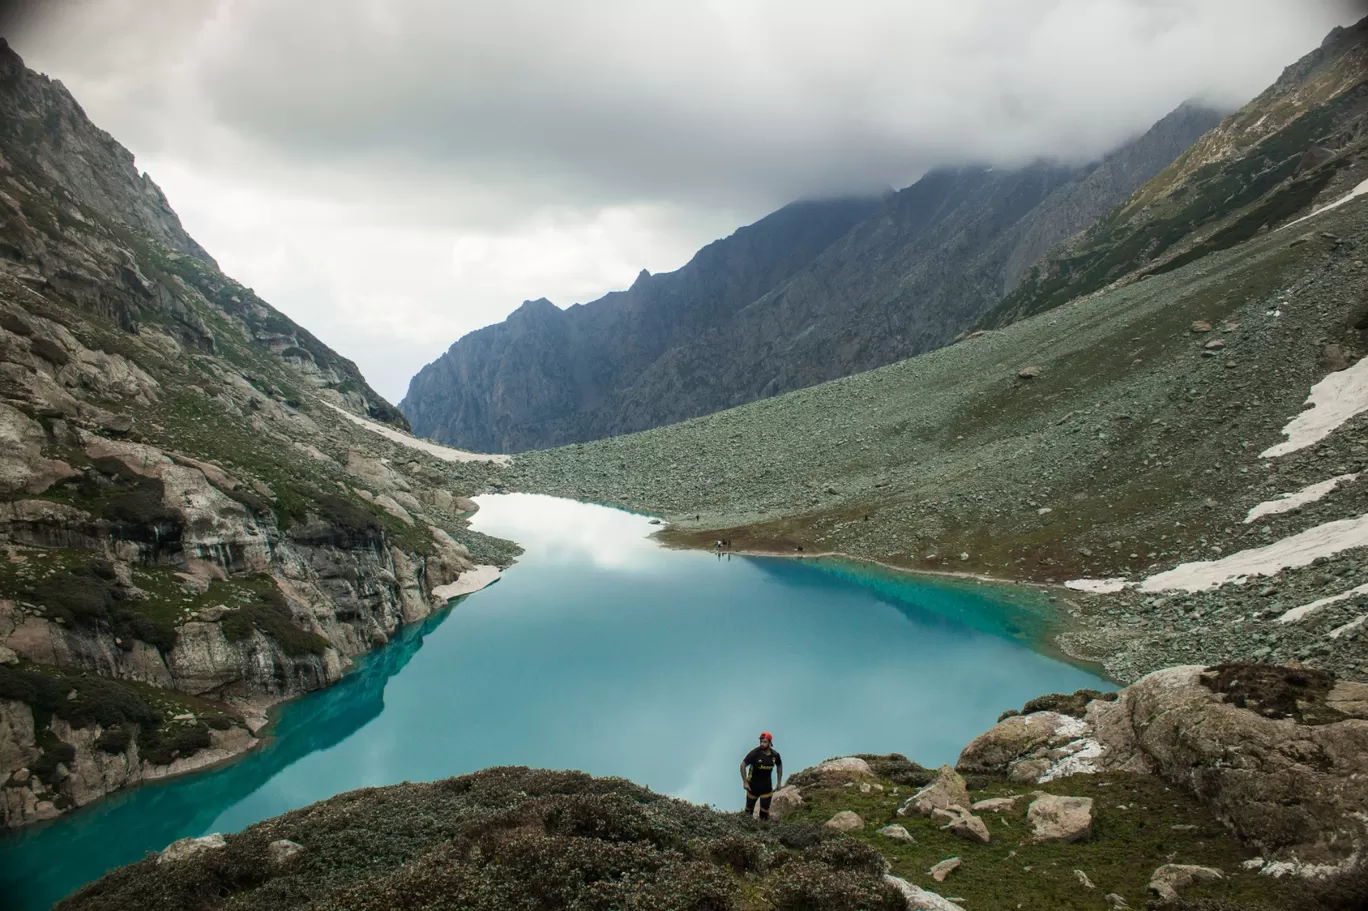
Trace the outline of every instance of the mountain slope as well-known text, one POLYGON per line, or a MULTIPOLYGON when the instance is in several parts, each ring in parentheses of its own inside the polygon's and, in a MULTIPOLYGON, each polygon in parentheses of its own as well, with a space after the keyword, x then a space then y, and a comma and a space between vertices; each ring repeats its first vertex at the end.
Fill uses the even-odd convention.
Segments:
POLYGON ((499 469, 492 462, 451 462, 357 425, 371 418, 405 427, 403 416, 367 386, 354 365, 218 270, 212 258, 188 236, 153 181, 136 171, 131 154, 93 124, 61 85, 32 72, 0 42, 0 575, 0 827, 49 818, 121 787, 207 765, 251 748, 270 704, 336 682, 354 658, 444 604, 436 590, 485 564, 507 563, 515 548, 467 530, 463 495, 483 489, 499 469))
POLYGON ((467 335, 416 376, 401 407, 421 434, 468 447, 516 451, 608 436, 668 423, 884 364, 944 344, 1015 286, 1029 264, 1149 179, 1220 118, 1208 110, 1186 105, 1092 168, 1078 169, 1043 163, 1012 172, 977 168, 936 171, 880 203, 813 203, 791 206, 710 246, 676 274, 641 277, 630 290, 560 312, 545 301, 528 303, 502 324, 467 335), (770 263, 785 245, 792 247, 779 269, 770 263))
POLYGON ((643 271, 630 289, 561 311, 546 300, 528 301, 502 323, 470 333, 414 377, 401 407, 421 435, 486 451, 511 451, 580 440, 610 412, 616 396, 665 352, 714 327, 727 324, 737 310, 786 279, 878 206, 878 200, 860 199, 796 203, 703 248, 677 272, 653 276, 643 271))
POLYGON ((1333 30, 1320 47, 1284 71, 1277 82, 1206 135, 1123 204, 1056 251, 985 319, 984 325, 1003 325, 1019 317, 1041 312, 1124 279, 1165 271, 1234 245, 1304 213, 1313 202, 1333 199, 1368 176, 1368 19, 1352 27, 1333 30))

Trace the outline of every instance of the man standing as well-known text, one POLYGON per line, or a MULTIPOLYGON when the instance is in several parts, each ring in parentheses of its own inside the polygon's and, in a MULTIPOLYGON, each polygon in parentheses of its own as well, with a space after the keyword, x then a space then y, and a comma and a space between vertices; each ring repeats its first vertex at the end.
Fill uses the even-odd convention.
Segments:
POLYGON ((772 748, 772 735, 768 732, 762 732, 759 739, 759 746, 748 753, 743 760, 740 769, 746 796, 745 814, 752 815, 758 800, 760 808, 760 819, 765 820, 769 818, 773 792, 782 784, 782 761, 779 753, 772 748))

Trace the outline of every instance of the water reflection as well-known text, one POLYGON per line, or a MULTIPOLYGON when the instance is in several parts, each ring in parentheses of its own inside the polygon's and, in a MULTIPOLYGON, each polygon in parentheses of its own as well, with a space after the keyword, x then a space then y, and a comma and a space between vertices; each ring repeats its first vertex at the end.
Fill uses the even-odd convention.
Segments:
POLYGON ((643 516, 546 497, 511 495, 481 498, 475 528, 522 543, 526 554, 498 583, 374 653, 338 686, 285 706, 269 747, 224 769, 133 791, 33 831, 0 840, 0 889, 17 909, 38 908, 101 872, 183 836, 237 828, 355 787, 451 776, 502 763, 567 768, 630 778, 666 793, 729 807, 739 805, 736 766, 761 729, 772 730, 790 772, 841 753, 898 751, 929 765, 951 760, 968 739, 991 724, 1001 710, 1044 692, 1106 685, 1091 675, 1033 652, 1016 641, 1040 620, 1030 605, 1008 606, 997 590, 866 573, 844 565, 771 558, 717 559, 713 554, 664 550, 647 538, 654 529, 643 516))

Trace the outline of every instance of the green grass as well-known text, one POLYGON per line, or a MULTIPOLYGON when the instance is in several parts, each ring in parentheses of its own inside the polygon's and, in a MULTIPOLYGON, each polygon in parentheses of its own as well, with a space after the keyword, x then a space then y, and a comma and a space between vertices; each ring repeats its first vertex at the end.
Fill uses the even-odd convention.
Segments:
POLYGON ((1238 864, 1254 855, 1227 833, 1218 821, 1192 798, 1148 776, 1111 774, 1073 777, 1034 787, 996 781, 972 793, 974 800, 1026 793, 1011 812, 980 814, 991 832, 992 843, 983 845, 951 835, 930 819, 896 817, 897 806, 916 789, 882 780, 883 790, 864 794, 856 787, 804 792, 805 803, 792 820, 820 824, 841 810, 854 810, 867 824, 850 838, 876 848, 888 858, 894 874, 945 896, 961 897, 968 909, 1016 908, 1018 902, 1055 911, 1097 911, 1104 893, 1119 893, 1135 908, 1145 907, 1149 877, 1158 866, 1172 862, 1218 867, 1228 874, 1226 881, 1192 888, 1184 898, 1221 900, 1247 909, 1293 907, 1298 886, 1243 871, 1238 864), (1093 836, 1079 843, 1033 843, 1026 815, 1033 789, 1055 794, 1093 798, 1093 836), (892 822, 905 826, 918 843, 909 846, 875 834, 877 829, 892 822), (926 873, 934 864, 957 855, 963 864, 940 884, 926 873), (1082 870, 1097 887, 1091 891, 1081 886, 1074 870, 1082 870))

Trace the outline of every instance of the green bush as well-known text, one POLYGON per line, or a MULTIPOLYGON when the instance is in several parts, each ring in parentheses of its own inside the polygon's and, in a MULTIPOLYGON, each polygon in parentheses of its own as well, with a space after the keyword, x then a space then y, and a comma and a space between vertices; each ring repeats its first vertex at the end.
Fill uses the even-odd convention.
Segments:
POLYGON ((1344 719, 1344 714, 1325 705, 1325 699, 1335 684, 1334 674, 1324 670, 1249 663, 1231 662, 1208 667, 1198 678, 1204 687, 1223 696, 1231 704, 1272 719, 1293 718, 1303 724, 1325 724, 1344 719))
POLYGON ((847 871, 838 871, 817 863, 798 863, 787 866, 781 881, 774 890, 771 900, 776 911, 905 911, 907 905, 902 896, 884 882, 847 871))
POLYGON ((132 736, 127 727, 119 726, 104 730, 96 740, 95 745, 97 749, 110 754, 119 754, 125 752, 132 740, 132 736))
POLYGON ((202 723, 191 725, 175 724, 168 729, 161 729, 154 725, 144 725, 139 730, 137 739, 140 758, 158 765, 166 765, 177 759, 186 758, 212 745, 208 726, 202 723))
POLYGON ((78 729, 94 723, 107 728, 125 723, 154 724, 161 720, 161 713, 134 692, 116 680, 100 677, 55 677, 33 670, 0 665, 0 697, 20 701, 39 711, 62 718, 78 729), (76 699, 67 698, 74 691, 76 699))
POLYGON ((266 590, 255 603, 244 605, 226 614, 221 621, 221 629, 228 640, 234 642, 246 640, 257 630, 276 641, 288 656, 322 655, 328 647, 327 640, 315 633, 300 628, 295 622, 288 604, 278 589, 273 587, 266 590))

